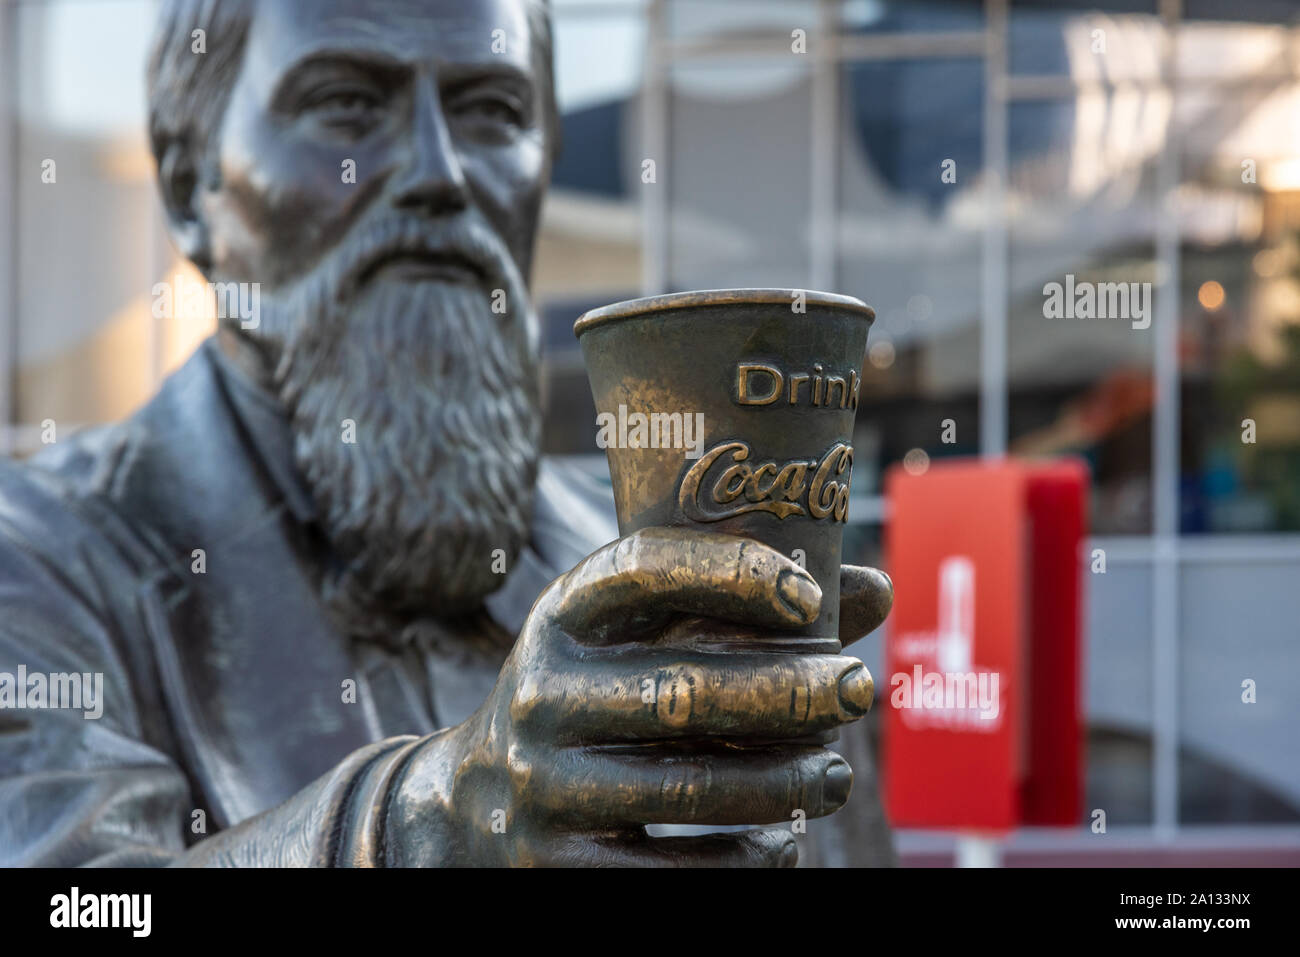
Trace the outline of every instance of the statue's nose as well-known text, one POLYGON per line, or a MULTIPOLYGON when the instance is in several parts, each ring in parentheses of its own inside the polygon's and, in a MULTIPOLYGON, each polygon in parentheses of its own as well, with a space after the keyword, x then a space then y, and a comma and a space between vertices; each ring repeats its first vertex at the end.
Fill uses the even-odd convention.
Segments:
POLYGON ((436 214, 460 211, 468 204, 468 191, 463 169, 444 113, 440 95, 432 80, 417 84, 410 138, 410 156, 395 185, 397 204, 403 208, 419 209, 436 214))

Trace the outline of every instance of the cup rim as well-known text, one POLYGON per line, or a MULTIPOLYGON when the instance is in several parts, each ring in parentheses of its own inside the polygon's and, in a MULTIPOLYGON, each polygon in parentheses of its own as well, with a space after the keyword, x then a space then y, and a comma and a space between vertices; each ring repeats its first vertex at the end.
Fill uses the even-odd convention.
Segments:
POLYGON ((742 304, 790 304, 798 293, 804 294, 806 304, 835 307, 857 314, 871 324, 875 317, 874 309, 860 300, 850 296, 813 290, 786 288, 736 288, 686 291, 622 301, 587 311, 575 321, 573 329, 576 338, 594 327, 613 321, 684 308, 742 304))

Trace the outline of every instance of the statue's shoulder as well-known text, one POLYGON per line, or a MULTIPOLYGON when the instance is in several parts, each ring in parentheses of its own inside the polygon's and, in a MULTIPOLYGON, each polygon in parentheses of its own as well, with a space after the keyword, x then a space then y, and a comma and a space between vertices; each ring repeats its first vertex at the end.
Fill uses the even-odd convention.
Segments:
POLYGON ((21 629, 5 638, 44 648, 61 641, 72 660, 99 663, 93 670, 104 670, 111 655, 105 643, 115 632, 95 627, 95 623, 134 621, 133 600, 140 582, 152 577, 162 561, 150 540, 95 490, 112 470, 111 461, 125 434, 119 427, 105 427, 62 438, 36 456, 23 461, 0 460, 0 580, 8 592, 6 630, 11 626, 21 629))
POLYGON ((59 437, 25 460, 0 459, 0 530, 10 538, 20 538, 53 546, 65 541, 74 524, 93 526, 100 511, 101 490, 109 485, 131 443, 129 426, 123 423, 80 430, 72 435, 59 437))
POLYGON ((230 449, 200 451, 213 444, 213 432, 229 431, 224 401, 207 353, 201 348, 185 365, 166 380, 156 396, 122 422, 83 429, 65 437, 56 432, 55 439, 25 461, 0 460, 0 533, 57 548, 65 547, 56 536, 72 534, 80 526, 86 533, 73 538, 106 538, 141 561, 166 537, 160 533, 170 516, 192 510, 203 498, 202 489, 214 476, 202 474, 202 464, 224 454, 228 469, 233 466, 230 449))
POLYGON ((67 436, 61 435, 24 460, 6 459, 0 467, 0 494, 21 496, 25 494, 42 494, 71 501, 93 497, 112 485, 113 479, 135 443, 133 423, 129 420, 119 423, 83 428, 67 436))

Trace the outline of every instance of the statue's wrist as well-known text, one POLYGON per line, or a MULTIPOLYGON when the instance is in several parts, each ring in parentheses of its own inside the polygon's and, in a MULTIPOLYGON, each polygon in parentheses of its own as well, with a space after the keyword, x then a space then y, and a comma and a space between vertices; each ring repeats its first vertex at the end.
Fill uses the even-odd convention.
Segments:
POLYGON ((454 794, 456 779, 468 751, 466 744, 470 722, 423 737, 390 785, 385 812, 385 865, 401 867, 439 867, 469 864, 469 851, 461 822, 468 809, 457 805, 454 794))

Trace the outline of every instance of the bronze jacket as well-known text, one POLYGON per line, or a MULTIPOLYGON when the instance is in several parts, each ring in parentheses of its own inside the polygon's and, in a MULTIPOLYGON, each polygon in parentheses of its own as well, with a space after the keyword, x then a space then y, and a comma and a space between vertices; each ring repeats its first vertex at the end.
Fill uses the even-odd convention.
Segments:
MULTIPOLYGON (((496 667, 465 650, 438 644, 398 652, 358 646, 334 629, 313 585, 312 505, 293 475, 289 429, 269 399, 231 371, 210 339, 133 418, 53 444, 26 464, 0 463, 0 865, 382 865, 362 822, 402 755, 419 735, 464 720, 491 687, 496 667), (6 674, 13 694, 20 672, 28 676, 80 673, 89 687, 102 675, 101 716, 70 708, 23 707, 4 697, 6 674)), ((532 540, 485 611, 499 625, 515 635, 542 587, 618 533, 608 489, 549 459, 539 477, 532 540)), ((865 736, 848 732, 840 745, 858 777, 849 807, 825 822, 810 822, 801 852, 805 863, 888 863, 892 856, 875 793, 865 736)))

